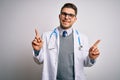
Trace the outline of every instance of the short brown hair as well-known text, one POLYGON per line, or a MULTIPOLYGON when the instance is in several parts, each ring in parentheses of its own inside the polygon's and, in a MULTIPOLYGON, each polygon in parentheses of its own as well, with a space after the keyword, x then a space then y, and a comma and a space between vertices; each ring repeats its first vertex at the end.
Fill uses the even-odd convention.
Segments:
POLYGON ((72 3, 65 3, 61 9, 61 13, 64 7, 65 8, 71 8, 75 11, 75 15, 77 15, 77 7, 72 3))

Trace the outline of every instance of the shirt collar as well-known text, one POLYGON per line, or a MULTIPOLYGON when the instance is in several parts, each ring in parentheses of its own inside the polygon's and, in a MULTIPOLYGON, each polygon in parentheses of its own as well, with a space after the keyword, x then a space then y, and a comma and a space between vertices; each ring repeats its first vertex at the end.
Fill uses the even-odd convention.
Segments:
POLYGON ((60 27, 58 29, 60 33, 61 37, 63 33, 63 31, 67 31, 67 36, 69 36, 72 32, 73 28, 72 30, 72 27, 68 29, 64 29, 60 27))

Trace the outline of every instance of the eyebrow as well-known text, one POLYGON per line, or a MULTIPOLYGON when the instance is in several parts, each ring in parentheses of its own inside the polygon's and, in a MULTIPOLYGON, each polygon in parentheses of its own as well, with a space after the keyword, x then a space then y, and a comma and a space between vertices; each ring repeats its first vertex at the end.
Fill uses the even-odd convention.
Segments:
POLYGON ((76 15, 73 13, 62 12, 61 13, 71 14, 76 15))

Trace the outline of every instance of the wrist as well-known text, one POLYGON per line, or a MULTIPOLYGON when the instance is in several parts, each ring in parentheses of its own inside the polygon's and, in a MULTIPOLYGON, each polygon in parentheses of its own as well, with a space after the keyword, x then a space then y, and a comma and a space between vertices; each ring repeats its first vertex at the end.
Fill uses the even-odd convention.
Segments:
POLYGON ((35 50, 34 48, 34 52, 35 56, 38 56, 40 51, 41 50, 35 50))

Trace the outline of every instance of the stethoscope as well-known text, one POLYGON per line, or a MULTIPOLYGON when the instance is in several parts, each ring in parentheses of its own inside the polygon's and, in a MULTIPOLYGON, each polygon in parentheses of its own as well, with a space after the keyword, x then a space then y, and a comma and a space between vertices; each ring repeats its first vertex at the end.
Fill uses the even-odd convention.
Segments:
MULTIPOLYGON (((77 49, 81 50, 83 47, 81 43, 79 34, 77 30, 75 30, 75 31, 78 36, 78 40, 79 48, 77 49)), ((57 29, 56 27, 50 35, 49 39, 51 39, 52 35, 55 35, 57 39, 58 35, 57 33, 57 29)))

